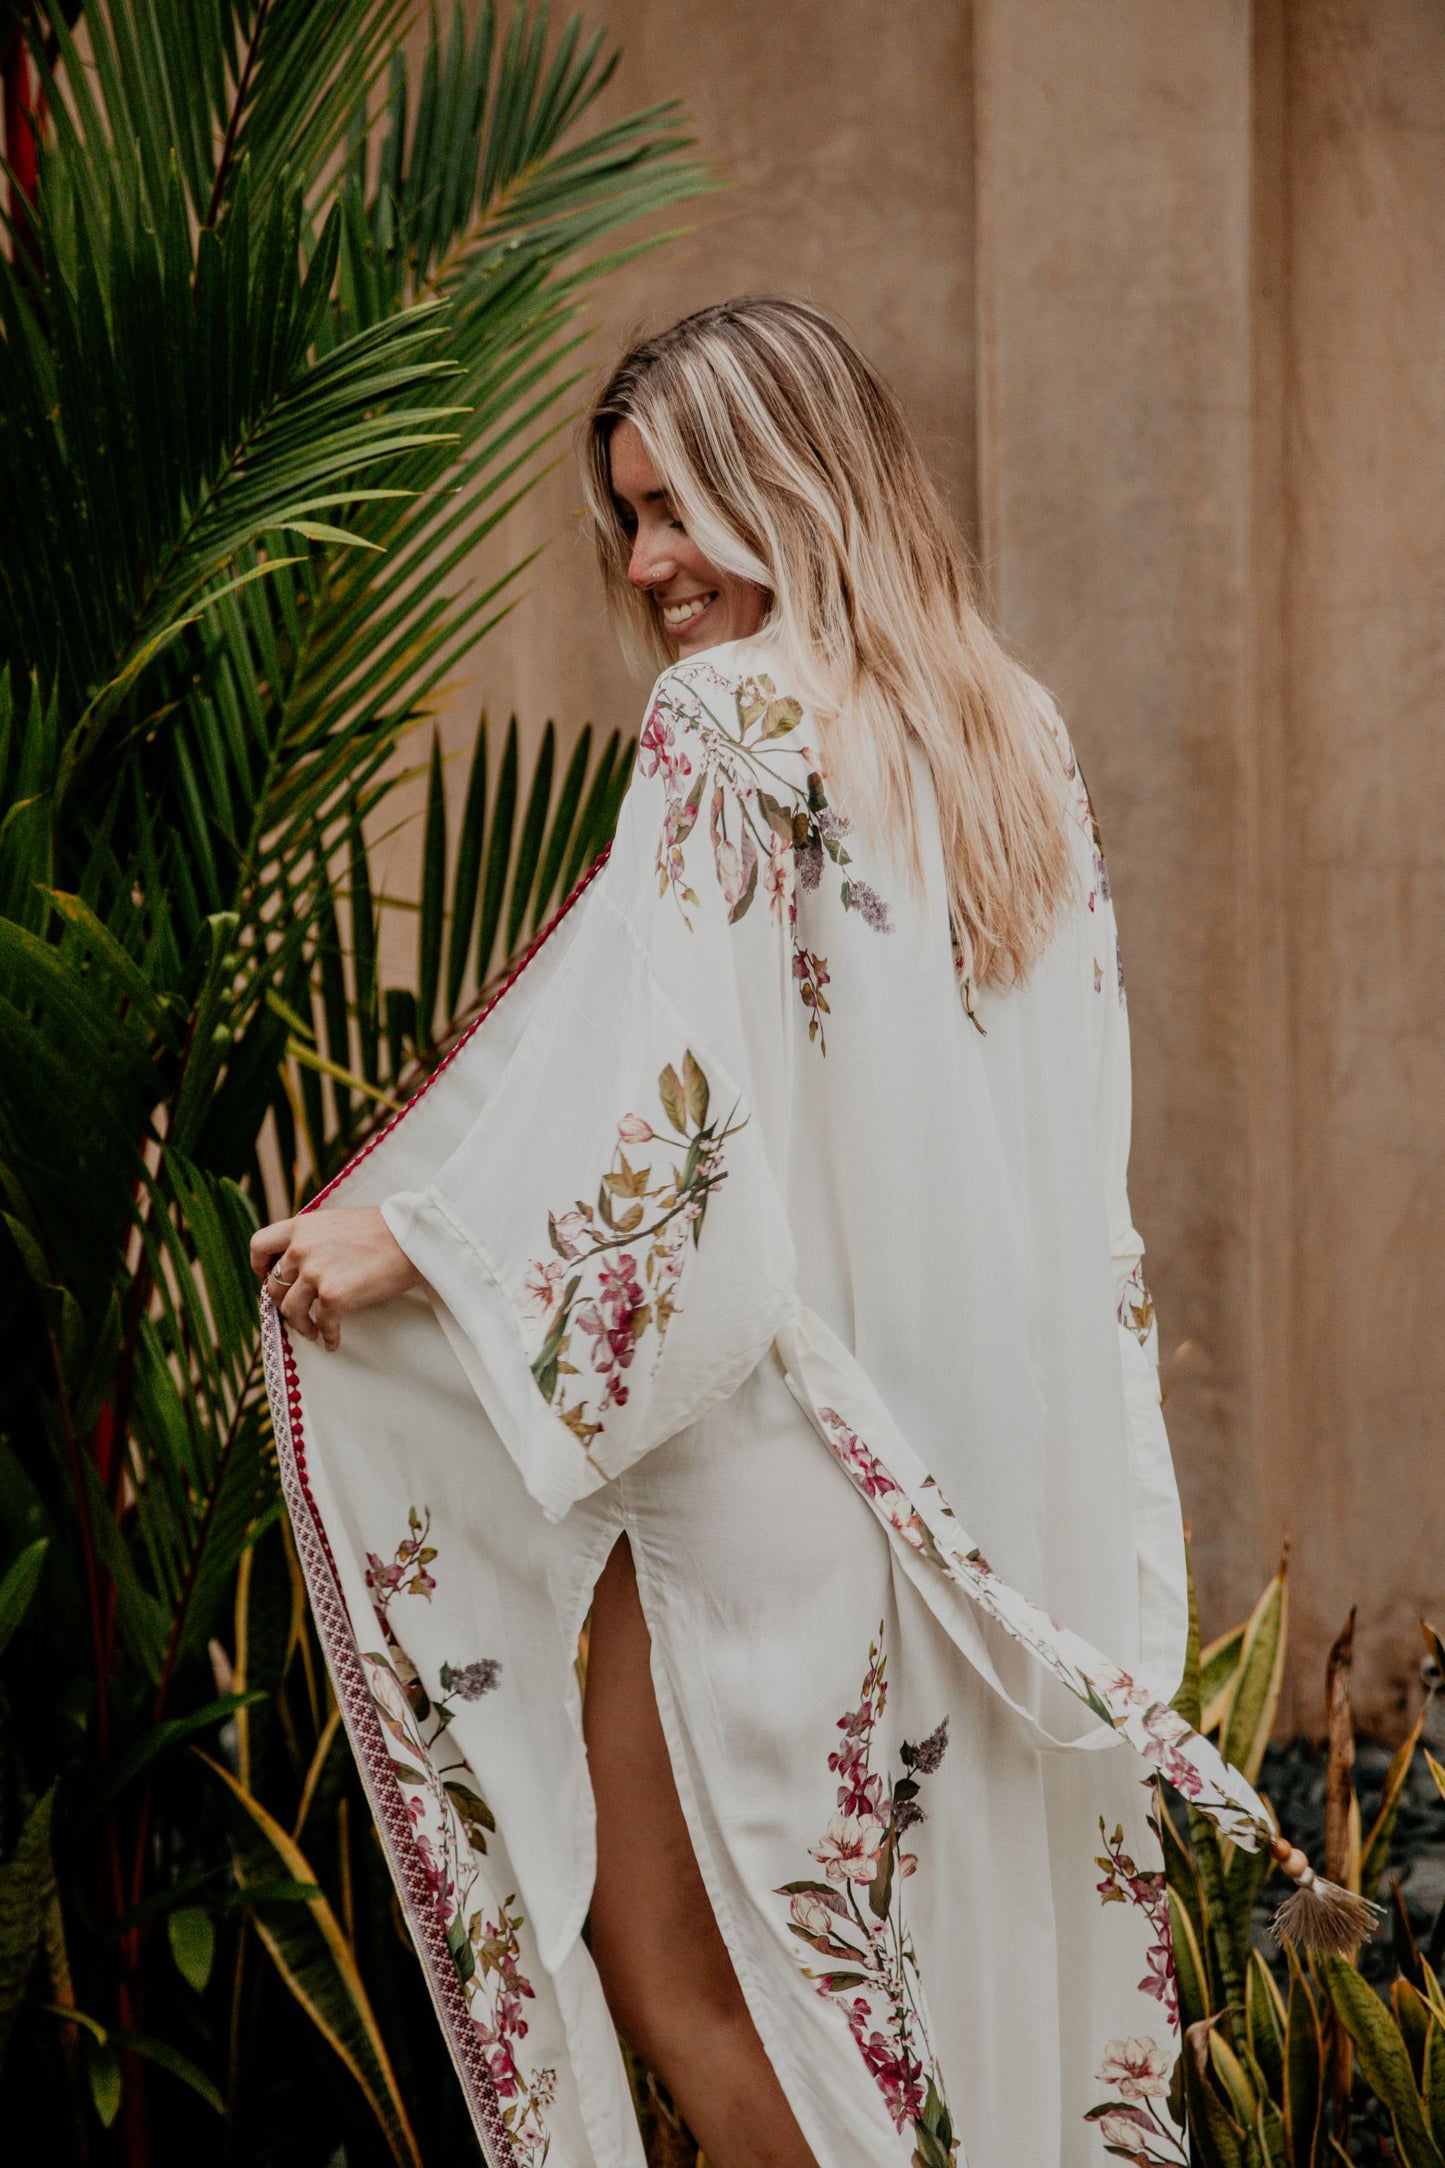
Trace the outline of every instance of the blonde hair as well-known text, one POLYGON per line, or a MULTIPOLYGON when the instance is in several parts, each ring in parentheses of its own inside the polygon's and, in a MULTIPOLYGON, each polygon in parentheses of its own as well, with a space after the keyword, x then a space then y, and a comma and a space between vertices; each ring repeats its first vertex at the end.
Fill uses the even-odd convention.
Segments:
POLYGON ((776 632, 822 729, 829 770, 841 780, 844 804, 866 802, 917 874, 922 867, 909 740, 923 750, 937 800, 954 937, 973 985, 1003 985, 1023 978, 1043 947, 1073 878, 1059 779, 1062 751, 1046 695, 1007 652, 981 615, 965 547, 924 468, 893 393, 837 326, 816 308, 783 298, 745 297, 703 310, 633 347, 613 370, 586 423, 584 483, 608 596, 629 649, 656 665, 674 659, 655 611, 626 578, 632 543, 610 485, 610 436, 621 419, 634 423, 686 529, 713 565, 769 590, 768 628, 776 632))

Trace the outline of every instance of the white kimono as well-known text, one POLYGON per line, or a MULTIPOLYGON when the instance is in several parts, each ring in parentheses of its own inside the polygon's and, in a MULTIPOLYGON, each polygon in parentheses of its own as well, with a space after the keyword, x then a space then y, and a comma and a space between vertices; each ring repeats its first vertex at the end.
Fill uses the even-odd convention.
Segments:
POLYGON ((749 2008, 820 2168, 1038 2168, 1187 2158, 1168 2092, 1179 2039, 1154 1777, 1164 1775, 1251 1848, 1273 1832, 1256 1794, 1168 1706, 1184 1661, 1186 1599, 1179 1508, 1158 1397, 1155 1329, 1125 1188, 1130 1096, 1126 1012, 1106 870, 1078 765, 1053 710, 1078 895, 1024 986, 962 998, 927 772, 919 765, 923 882, 828 802, 815 730, 766 636, 675 665, 654 686, 615 843, 486 1018, 324 1200, 378 1205, 427 1288, 346 1320, 339 1352, 293 1343, 263 1296, 267 1359, 288 1501, 337 1695, 485 2155, 495 2168, 640 2168, 642 2156, 621 2059, 582 1933, 594 1871, 594 1816, 580 1722, 576 1653, 597 1572, 624 1531, 635 1558, 662 1718, 697 1857, 749 2008))

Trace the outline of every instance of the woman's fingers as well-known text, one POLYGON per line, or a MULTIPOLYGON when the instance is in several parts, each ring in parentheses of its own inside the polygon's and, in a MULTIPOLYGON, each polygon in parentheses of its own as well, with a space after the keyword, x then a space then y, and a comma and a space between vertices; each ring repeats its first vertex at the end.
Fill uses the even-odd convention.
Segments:
POLYGON ((262 1227, 250 1239, 249 1249, 251 1264, 258 1277, 264 1278, 272 1267, 282 1259, 291 1240, 296 1221, 294 1216, 262 1227))
POLYGON ((279 1303, 281 1314, 288 1326, 310 1341, 319 1338, 318 1328, 312 1316, 313 1305, 317 1302, 317 1289, 315 1281, 309 1274, 302 1271, 281 1296, 279 1303))
POLYGON ((421 1276, 374 1207, 327 1208, 268 1224, 251 1237, 251 1261, 288 1326, 307 1339, 321 1339, 328 1348, 339 1346, 341 1316, 393 1298, 421 1284, 421 1276))

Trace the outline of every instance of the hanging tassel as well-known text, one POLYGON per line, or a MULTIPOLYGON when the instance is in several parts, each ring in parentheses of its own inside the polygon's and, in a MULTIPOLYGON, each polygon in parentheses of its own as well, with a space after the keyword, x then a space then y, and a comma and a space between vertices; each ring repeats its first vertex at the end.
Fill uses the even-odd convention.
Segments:
POLYGON ((1278 1907, 1271 1925, 1276 1939, 1304 1951, 1348 1956, 1373 1929, 1382 1913, 1382 1907, 1314 1873, 1305 1854, 1280 1835, 1270 1845, 1271 1854, 1282 1872, 1297 1884, 1296 1891, 1278 1907))

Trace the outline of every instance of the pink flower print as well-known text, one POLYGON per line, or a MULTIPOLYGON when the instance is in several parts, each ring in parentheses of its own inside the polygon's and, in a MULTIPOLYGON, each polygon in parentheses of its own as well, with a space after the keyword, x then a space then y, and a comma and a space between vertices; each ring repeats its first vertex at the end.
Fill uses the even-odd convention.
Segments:
POLYGON ((927 1533, 919 1516, 903 1492, 894 1485, 884 1497, 884 1509, 891 1526, 916 1550, 926 1549, 927 1533))
POLYGON ((366 1585, 372 1592, 390 1596, 399 1588, 404 1577, 404 1569, 397 1563, 384 1563, 376 1553, 369 1551, 366 1555, 366 1585))
MULTIPOLYGON (((809 1856, 823 1867, 828 1884, 785 1885, 777 1894, 790 1896, 791 1932, 823 1954, 829 1968, 821 1972, 799 1959, 818 1993, 835 2002, 898 2131, 911 2124, 920 2143, 915 2160, 953 2153, 951 2122, 921 2000, 917 1953, 902 1909, 901 1887, 918 1870, 918 1855, 901 1850, 901 1833, 924 1818, 916 1802, 920 1779, 936 1773, 947 1743, 946 1721, 917 1745, 901 1745, 902 1775, 892 1785, 869 1766, 873 1736, 888 1695, 883 1624, 871 1646, 858 1705, 836 1719, 841 1738, 828 1755, 828 1766, 839 1778, 839 1809, 809 1856), (855 1892, 859 1884, 873 1884, 866 1909, 855 1892), (890 1892, 883 1914, 874 1909, 884 1886, 890 1892)), ((826 1427, 851 1439, 835 1410, 826 1410, 826 1427)))
POLYGON ((1150 2129, 1149 2121, 1138 2110, 1114 2109, 1099 2120, 1098 2131, 1105 2145, 1119 2148, 1129 2160, 1136 2162, 1148 2162, 1152 2156, 1142 2151, 1141 2126, 1145 2133, 1150 2129))
POLYGON ((1191 1759, 1176 1747, 1175 1742, 1188 1735, 1190 1728, 1184 1718, 1168 1704, 1158 1703, 1147 1710, 1143 1722, 1150 1741, 1140 1749, 1147 1760, 1155 1764, 1170 1783, 1186 1797, 1197 1798, 1203 1791, 1203 1779, 1191 1759))
POLYGON ((1168 1704, 1159 1702, 1148 1708, 1143 1724, 1150 1737, 1162 1746, 1170 1745, 1188 1733, 1190 1727, 1180 1713, 1168 1704))
POLYGON ((408 1533, 398 1544, 391 1561, 385 1562, 374 1551, 366 1554, 365 1582, 374 1599, 374 1610, 385 1631, 389 1634, 388 1607, 398 1593, 423 1595, 429 1599, 438 1584, 428 1569, 437 1556, 436 1548, 429 1543, 430 1509, 408 1508, 408 1533))
POLYGON ((551 1224, 553 1236, 564 1257, 569 1260, 574 1259, 587 1232, 587 1222, 582 1212, 576 1209, 552 1217, 551 1224))
POLYGON ((549 1317, 559 1298, 564 1278, 564 1269, 560 1260, 533 1261, 523 1278, 521 1306, 525 1314, 534 1321, 541 1321, 549 1317))
POLYGON ((881 1823, 886 1821, 890 1794, 885 1778, 881 1774, 867 1773, 840 1787, 839 1804, 843 1812, 851 1816, 874 1819, 881 1823))
POLYGON ((1097 1683, 1102 1698, 1114 1708, 1131 1706, 1148 1707, 1152 1697, 1149 1689, 1141 1685, 1127 1672, 1116 1666, 1110 1666, 1102 1673, 1097 1683))
POLYGON ((1138 1984, 1140 1990, 1161 2002, 1172 2019, 1177 2011, 1177 1978, 1173 1964, 1171 1943, 1169 1939, 1170 1924, 1166 1910, 1158 1923, 1165 1938, 1151 1947, 1146 1956, 1146 1975, 1138 1984))
POLYGON ((771 911, 781 918, 785 912, 791 915, 795 878, 795 859, 792 845, 774 832, 770 837, 768 860, 764 875, 765 889, 771 911))
POLYGON ((584 1305, 576 1314, 576 1326, 595 1340, 592 1359, 595 1369, 607 1379, 607 1385, 600 1404, 601 1408, 626 1405, 629 1390, 617 1373, 631 1365, 635 1350, 630 1330, 609 1321, 596 1301, 584 1305))
POLYGON ((667 778, 691 774, 691 764, 684 751, 675 750, 675 732, 659 701, 650 711, 639 737, 637 762, 643 777, 650 778, 660 770, 667 778))
POLYGON ((1106 2045, 1104 2061, 1097 2074, 1100 2082, 1115 2088, 1127 2100, 1167 2097, 1174 2057, 1172 2052, 1161 2047, 1150 2037, 1134 2036, 1111 2041, 1106 2045))
POLYGON ((840 1778, 837 1797, 838 1808, 845 1814, 872 1816, 883 1819, 884 1789, 881 1779, 870 1774, 866 1741, 855 1736, 848 1738, 828 1759, 828 1765, 840 1778))
POLYGON ((833 1927, 833 1904, 842 1904, 840 1899, 826 1900, 817 1893, 809 1891, 798 1891, 791 1896, 790 1913, 793 1923, 809 1935, 826 1937, 833 1927))
POLYGON ((1195 1765, 1181 1753, 1171 1750, 1165 1753, 1160 1763, 1162 1773, 1170 1784, 1187 1799, 1199 1798, 1203 1791, 1203 1779, 1195 1765))
POLYGON ((718 880, 725 899, 730 906, 735 904, 741 896, 743 885, 741 852, 738 846, 725 840, 717 846, 715 857, 718 880))
POLYGON ((818 1412, 832 1438, 838 1456, 854 1476, 869 1497, 879 1497, 898 1490, 893 1479, 836 1410, 830 1407, 821 1407, 818 1412))
POLYGON ((642 1301, 642 1290, 637 1275, 637 1260, 630 1254, 624 1253, 618 1256, 615 1264, 605 1264, 600 1268, 599 1281, 602 1299, 614 1316, 630 1322, 631 1314, 642 1301))
POLYGON ((629 1390, 617 1374, 632 1365, 637 1345, 633 1319, 643 1304, 643 1293, 637 1274, 636 1258, 624 1252, 615 1262, 600 1266, 598 1299, 584 1304, 576 1313, 576 1325, 595 1340, 592 1364, 608 1381, 601 1407, 626 1405, 629 1390))
POLYGON ((901 2048, 875 2030, 868 2037, 857 2031, 854 2035, 865 2062, 881 2092, 896 2129, 902 2130, 922 2114, 921 2064, 905 2047, 901 2048))
POLYGON ((647 1121, 635 1113, 627 1113, 617 1124, 620 1141, 636 1146, 648 1143, 655 1137, 655 1131, 647 1121))
POLYGON ((862 1816, 839 1814, 834 1816, 818 1845, 810 1849, 810 1855, 823 1867, 828 1880, 840 1885, 848 1881, 871 1882, 875 1877, 877 1857, 886 1833, 883 1824, 870 1815, 862 1816))
POLYGON ((745 828, 739 845, 725 839, 718 841, 715 847, 715 862, 718 882, 730 912, 738 911, 755 875, 758 859, 757 846, 750 831, 745 828))
POLYGON ((445 1867, 438 1859, 431 1840, 424 1832, 419 1830, 414 1833, 414 1842, 427 1886, 439 1923, 445 1928, 448 1923, 450 1907, 448 1902, 449 1886, 445 1867))

